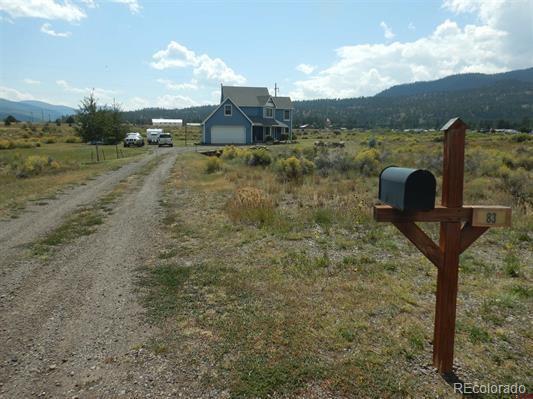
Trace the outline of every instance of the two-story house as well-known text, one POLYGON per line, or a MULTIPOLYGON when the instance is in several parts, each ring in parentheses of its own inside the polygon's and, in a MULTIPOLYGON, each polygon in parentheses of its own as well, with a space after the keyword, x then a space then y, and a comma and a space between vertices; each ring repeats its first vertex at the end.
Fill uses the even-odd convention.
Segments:
POLYGON ((202 143, 207 144, 248 144, 265 142, 270 137, 274 140, 282 140, 282 135, 292 139, 292 129, 293 107, 290 97, 271 96, 266 87, 251 87, 221 86, 221 98, 220 105, 202 122, 202 143))

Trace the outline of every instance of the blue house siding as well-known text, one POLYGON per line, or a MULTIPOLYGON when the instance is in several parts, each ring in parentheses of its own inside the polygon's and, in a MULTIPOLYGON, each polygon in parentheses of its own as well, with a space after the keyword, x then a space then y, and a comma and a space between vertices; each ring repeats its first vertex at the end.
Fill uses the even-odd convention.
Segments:
POLYGON ((244 106, 239 108, 248 116, 261 117, 263 116, 263 108, 261 107, 248 107, 244 106))
POLYGON ((292 123, 293 111, 291 110, 289 110, 289 115, 290 119, 288 121, 284 120, 284 111, 286 110, 280 109, 276 109, 276 111, 275 115, 277 120, 288 125, 289 129, 289 134, 292 133, 292 123))
POLYGON ((222 104, 226 104, 228 103, 232 105, 232 116, 224 116, 224 105, 222 105, 204 122, 203 131, 205 144, 211 144, 211 128, 214 126, 244 126, 246 130, 246 144, 252 144, 252 125, 250 121, 243 112, 239 110, 240 109, 227 98, 222 104))

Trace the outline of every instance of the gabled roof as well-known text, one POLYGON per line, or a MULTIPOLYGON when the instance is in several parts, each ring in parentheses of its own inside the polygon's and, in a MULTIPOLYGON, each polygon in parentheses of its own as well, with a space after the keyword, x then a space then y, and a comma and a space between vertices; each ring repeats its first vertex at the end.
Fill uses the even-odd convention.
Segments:
POLYGON ((272 99, 274 102, 276 106, 276 108, 283 109, 291 109, 293 108, 291 99, 289 98, 291 97, 272 97, 272 99))
POLYGON ((202 122, 202 126, 209 119, 227 102, 228 102, 232 103, 241 114, 251 123, 252 123, 252 121, 242 110, 231 98, 226 98, 205 118, 202 122))
POLYGON ((264 106, 264 105, 270 96, 266 87, 251 87, 229 86, 222 86, 222 91, 221 100, 223 101, 228 97, 232 99, 234 103, 240 106, 264 106))
POLYGON ((231 86, 222 86, 221 98, 221 102, 230 97, 236 105, 240 106, 263 107, 271 98, 276 108, 281 109, 293 109, 290 97, 271 97, 266 87, 253 87, 231 86))

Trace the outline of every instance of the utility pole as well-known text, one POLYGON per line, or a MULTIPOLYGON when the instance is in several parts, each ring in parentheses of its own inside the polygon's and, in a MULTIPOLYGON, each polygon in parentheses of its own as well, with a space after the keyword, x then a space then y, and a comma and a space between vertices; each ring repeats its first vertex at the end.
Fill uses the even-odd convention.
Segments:
POLYGON ((277 97, 277 94, 279 90, 279 86, 278 88, 277 83, 275 83, 274 92, 275 90, 275 97, 277 97))

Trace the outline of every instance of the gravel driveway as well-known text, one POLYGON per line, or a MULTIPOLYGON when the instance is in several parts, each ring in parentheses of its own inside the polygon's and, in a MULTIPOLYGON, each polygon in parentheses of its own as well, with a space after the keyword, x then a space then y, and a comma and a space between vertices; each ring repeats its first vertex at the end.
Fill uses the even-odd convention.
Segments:
POLYGON ((0 222, 0 383, 0 398, 41 397, 171 397, 181 393, 177 387, 176 374, 165 358, 156 356, 142 348, 156 334, 144 320, 136 283, 139 267, 153 260, 157 254, 160 231, 159 224, 163 215, 159 205, 163 183, 168 176, 176 157, 183 149, 175 148, 156 152, 164 155, 159 164, 146 176, 136 177, 139 181, 121 198, 112 212, 94 234, 80 238, 60 248, 49 261, 43 262, 34 258, 17 256, 23 246, 33 241, 60 224, 63 218, 75 211, 78 206, 91 203, 110 190, 121 180, 140 170, 156 154, 151 154, 142 160, 101 176, 84 186, 76 187, 45 206, 31 208, 18 219, 0 222))

